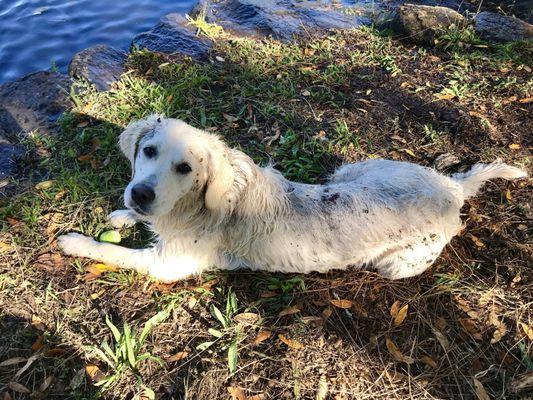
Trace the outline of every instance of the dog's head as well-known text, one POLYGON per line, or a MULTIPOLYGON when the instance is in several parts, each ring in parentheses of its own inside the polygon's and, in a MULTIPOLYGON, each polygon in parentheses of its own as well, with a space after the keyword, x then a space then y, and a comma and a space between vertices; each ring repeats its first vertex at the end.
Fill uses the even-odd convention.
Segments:
POLYGON ((200 201, 205 201, 206 208, 212 211, 225 211, 237 195, 232 188, 234 181, 233 167, 230 162, 228 149, 216 136, 197 129, 180 120, 164 118, 158 115, 152 115, 145 119, 130 123, 120 137, 120 148, 132 164, 132 178, 125 191, 125 205, 139 214, 156 217, 162 216, 170 212, 179 201, 188 195, 192 195, 200 201))

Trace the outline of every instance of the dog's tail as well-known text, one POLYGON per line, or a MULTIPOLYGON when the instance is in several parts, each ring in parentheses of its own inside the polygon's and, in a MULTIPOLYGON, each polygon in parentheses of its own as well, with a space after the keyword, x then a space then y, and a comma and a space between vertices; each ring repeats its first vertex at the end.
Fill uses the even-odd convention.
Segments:
POLYGON ((468 172, 462 173, 458 173, 451 175, 451 178, 462 185, 464 192, 464 198, 466 199, 474 197, 485 181, 497 178, 502 178, 508 180, 522 178, 527 176, 526 171, 520 169, 506 164, 496 160, 495 162, 488 164, 477 163, 468 172))

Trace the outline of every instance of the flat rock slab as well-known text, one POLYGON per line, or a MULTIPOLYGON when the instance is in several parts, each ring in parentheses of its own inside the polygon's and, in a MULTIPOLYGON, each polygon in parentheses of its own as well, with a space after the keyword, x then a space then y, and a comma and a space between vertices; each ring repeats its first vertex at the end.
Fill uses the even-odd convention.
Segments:
POLYGON ((459 27, 466 25, 466 19, 459 13, 449 8, 437 6, 437 7, 423 5, 405 4, 399 7, 394 24, 394 28, 406 34, 410 40, 420 43, 433 44, 437 34, 444 31, 453 25, 459 27))
POLYGON ((197 36, 196 30, 182 14, 169 14, 160 19, 157 25, 150 30, 139 34, 133 39, 132 45, 140 49, 146 49, 153 51, 169 54, 181 54, 192 57, 196 59, 202 59, 206 58, 211 45, 209 40, 197 36))
POLYGON ((486 39, 504 41, 511 41, 524 40, 533 38, 533 25, 514 17, 507 16, 497 13, 484 11, 475 16, 474 20, 476 32, 482 37, 486 39))
POLYGON ((128 53, 122 50, 106 45, 97 45, 86 49, 76 54, 69 65, 69 75, 78 79, 84 79, 91 83, 100 91, 106 91, 110 89, 111 85, 119 80, 124 71, 124 64, 128 57, 128 53))
POLYGON ((42 71, 28 75, 16 81, 0 84, 0 134, 12 141, 31 132, 37 132, 42 135, 53 134, 57 132, 57 120, 63 112, 73 106, 70 96, 71 78, 62 73, 42 71))
POLYGON ((292 39, 294 35, 330 29, 348 29, 370 24, 369 18, 345 14, 327 2, 279 0, 200 0, 192 11, 193 15, 201 15, 210 23, 215 23, 237 34, 248 35, 271 36, 277 39, 288 41, 292 39))

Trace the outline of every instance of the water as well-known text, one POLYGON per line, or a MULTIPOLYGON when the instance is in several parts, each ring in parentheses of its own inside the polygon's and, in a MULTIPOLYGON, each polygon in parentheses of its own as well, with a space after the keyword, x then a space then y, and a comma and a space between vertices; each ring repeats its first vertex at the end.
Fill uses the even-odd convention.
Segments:
POLYGON ((10 81, 32 72, 51 69, 52 65, 65 73, 69 62, 75 53, 96 44, 106 44, 127 50, 135 34, 149 29, 164 15, 172 12, 187 13, 195 2, 195 0, 0 0, 0 82, 10 81))

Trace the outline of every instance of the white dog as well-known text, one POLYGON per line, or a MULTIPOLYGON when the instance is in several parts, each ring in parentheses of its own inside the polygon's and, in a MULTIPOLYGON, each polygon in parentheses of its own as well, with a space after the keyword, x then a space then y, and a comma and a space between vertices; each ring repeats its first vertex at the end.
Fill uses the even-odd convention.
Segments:
POLYGON ((432 264, 449 241, 461 228, 460 211, 465 199, 473 196, 485 181, 494 178, 514 179, 527 176, 523 170, 500 163, 477 164, 468 172, 445 176, 431 169, 409 163, 384 160, 370 160, 340 167, 325 185, 313 185, 290 182, 272 167, 260 168, 244 153, 227 147, 217 136, 194 128, 181 121, 154 115, 144 120, 131 123, 120 136, 120 147, 132 163, 133 177, 125 191, 126 210, 119 210, 110 214, 110 223, 117 228, 143 221, 156 235, 155 245, 145 249, 129 249, 114 244, 98 242, 80 234, 72 233, 59 237, 58 244, 67 255, 91 258, 104 263, 135 270, 164 282, 172 282, 206 270, 211 267, 231 269, 242 267, 258 270, 305 273, 357 266, 372 266, 384 276, 393 279, 405 278, 420 274, 432 264))

